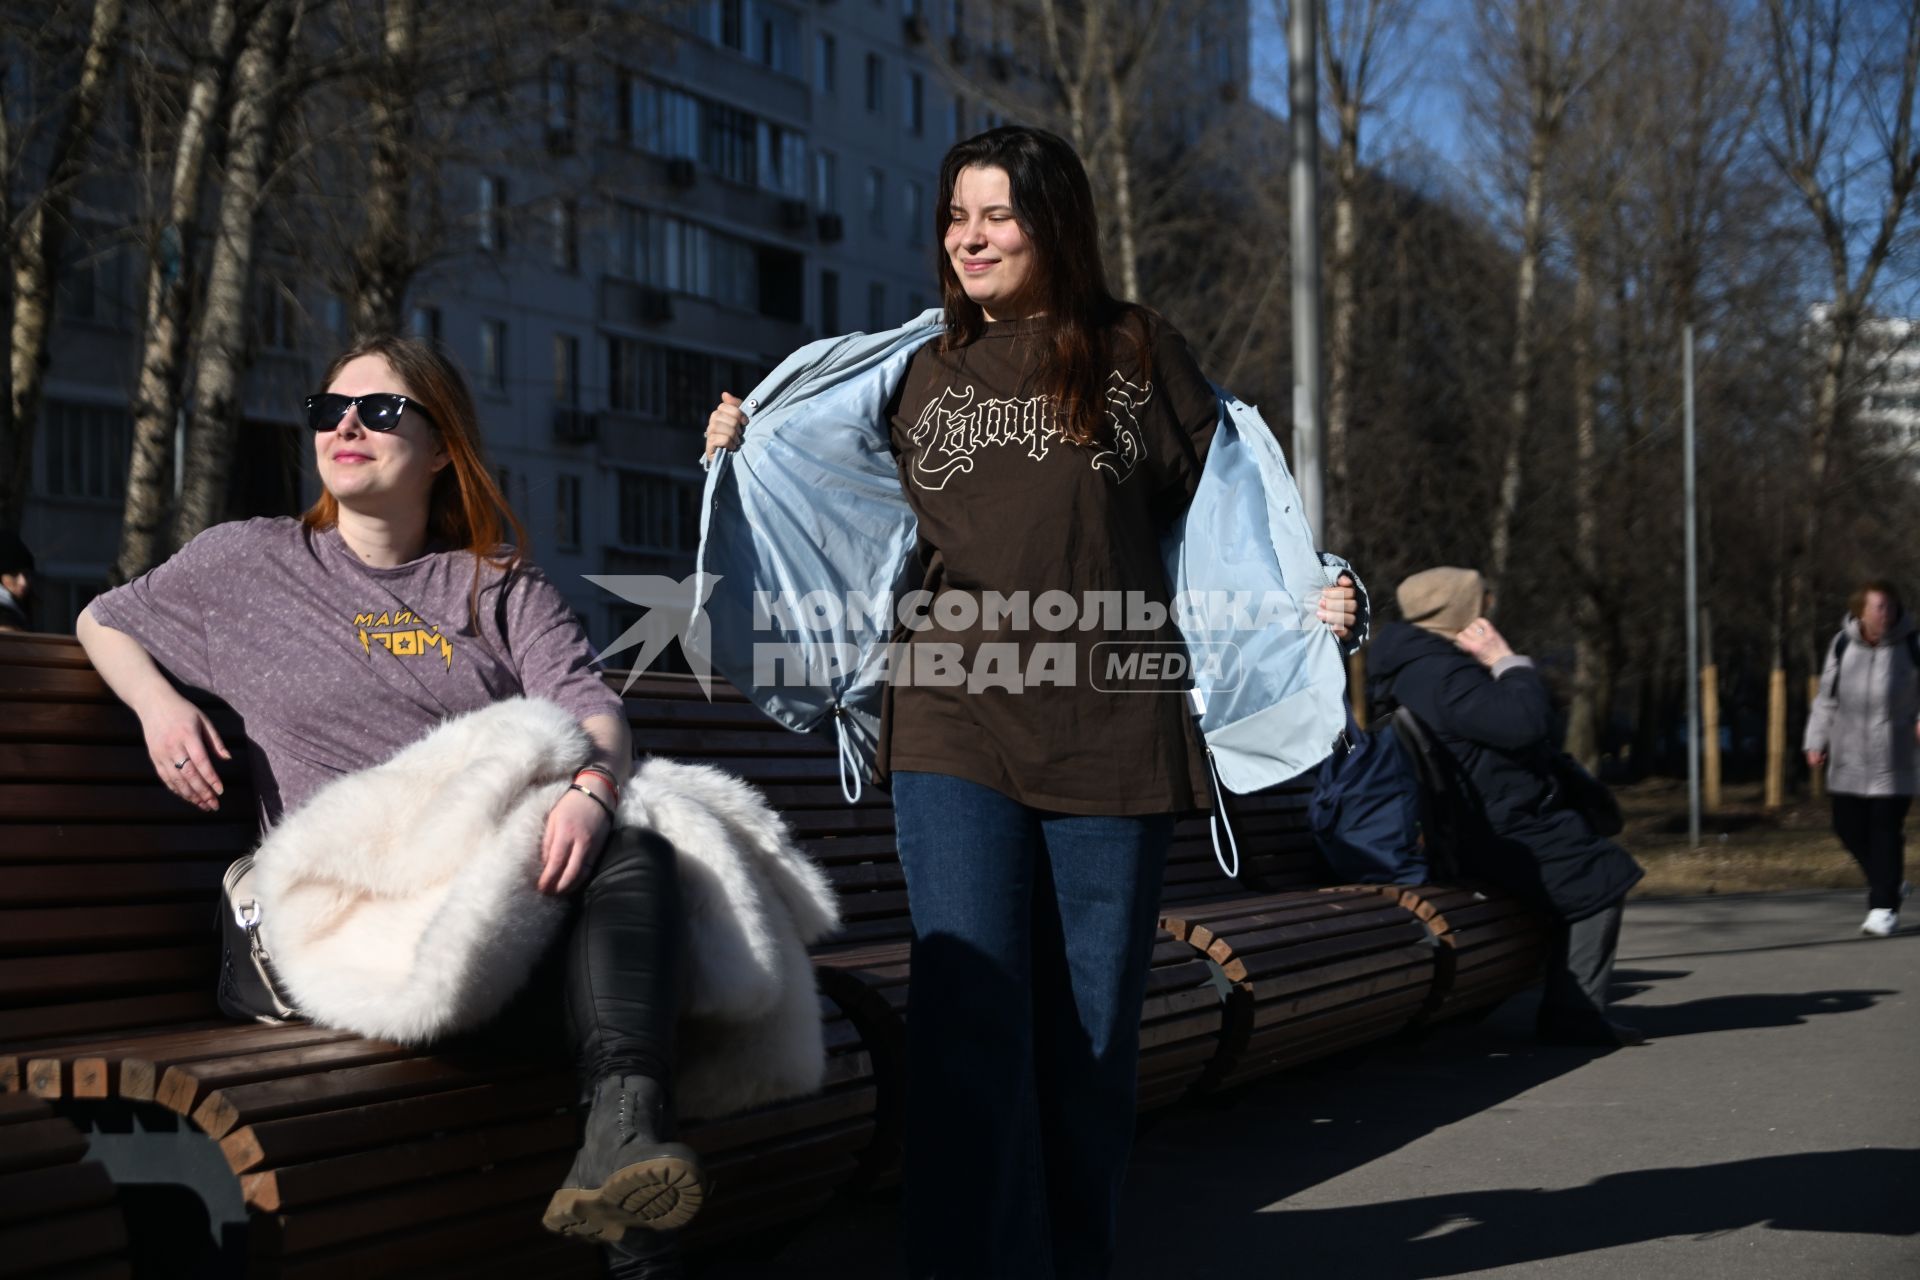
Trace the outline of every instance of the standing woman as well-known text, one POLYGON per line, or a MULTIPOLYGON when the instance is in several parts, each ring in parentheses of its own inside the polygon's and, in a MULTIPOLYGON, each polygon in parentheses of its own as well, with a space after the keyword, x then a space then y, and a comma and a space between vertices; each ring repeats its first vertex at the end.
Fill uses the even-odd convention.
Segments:
POLYGON ((1827 781, 1836 833, 1866 875, 1869 909, 1860 931, 1871 936, 1889 937, 1898 928, 1898 910, 1905 894, 1903 826, 1920 779, 1915 743, 1920 739, 1920 637, 1893 584, 1876 578, 1851 593, 1848 614, 1830 646, 1804 736, 1804 748, 1809 766, 1829 765, 1827 781))
MULTIPOLYGON (((1031 602, 1060 591, 1078 602, 1084 626, 1095 595, 1167 605, 1170 593, 1158 543, 1193 495, 1221 406, 1179 334, 1149 310, 1114 298, 1105 284, 1094 199, 1080 160, 1061 138, 1034 129, 1007 126, 956 144, 942 163, 939 210, 944 334, 914 354, 888 412, 899 479, 918 524, 921 584, 934 604, 895 669, 925 669, 918 656, 938 646, 976 674, 987 644, 1028 673, 1039 642, 1072 648, 1072 679, 1006 688, 916 681, 889 686, 877 766, 889 779, 912 919, 906 1245, 914 1277, 1100 1277, 1111 1271, 1119 1195, 1134 1125, 1139 1026, 1165 856, 1176 814, 1206 806, 1206 763, 1180 688, 1120 692, 1094 687, 1096 646, 1116 641, 1179 647, 1177 628, 1036 631, 978 606, 988 592, 1031 602)), ((746 418, 730 394, 709 418, 707 448, 738 448, 746 418)), ((1319 615, 1343 633, 1355 614, 1354 591, 1342 586, 1324 597, 1319 615)))
MULTIPOLYGON (((672 1141, 669 1094, 682 945, 675 856, 664 840, 627 830, 602 852, 634 753, 621 702, 594 670, 587 638, 558 590, 506 540, 524 534, 482 461, 474 403, 458 368, 431 347, 406 338, 374 338, 337 357, 307 408, 323 495, 303 517, 240 521, 209 528, 154 570, 95 599, 78 619, 78 637, 106 683, 138 715, 155 771, 170 791, 206 812, 218 809, 224 788, 216 762, 232 758, 211 721, 173 683, 216 695, 245 720, 263 832, 333 778, 379 764, 447 719, 517 695, 549 698, 577 717, 596 753, 547 815, 538 865, 527 867, 542 892, 578 897, 555 967, 565 969, 564 1001, 590 1115, 583 1149, 545 1217, 548 1228, 592 1240, 629 1240, 623 1251, 657 1259, 631 1274, 673 1275, 664 1238, 631 1227, 679 1227, 701 1203, 700 1172, 692 1150, 672 1141)), ((564 994, 533 988, 522 999, 551 1008, 564 994)))

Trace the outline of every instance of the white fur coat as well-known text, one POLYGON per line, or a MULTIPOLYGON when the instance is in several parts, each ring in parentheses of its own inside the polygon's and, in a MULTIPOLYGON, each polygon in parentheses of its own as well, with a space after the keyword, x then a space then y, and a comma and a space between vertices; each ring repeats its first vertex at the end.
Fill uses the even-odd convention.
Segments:
MULTIPOLYGON (((520 988, 566 915, 566 900, 537 893, 538 851, 546 815, 590 752, 590 742, 576 721, 553 702, 518 697, 448 721, 385 763, 326 785, 271 833, 256 854, 256 885, 275 965, 294 1005, 317 1022, 403 1043, 423 1043, 479 1025, 499 1012, 520 988)), ((622 792, 618 823, 657 831, 676 848, 690 951, 691 991, 683 1013, 677 1101, 683 1116, 716 1116, 819 1089, 824 1065, 819 1009, 806 946, 839 928, 837 903, 827 878, 794 846, 783 822, 752 786, 718 769, 647 759, 622 792)))

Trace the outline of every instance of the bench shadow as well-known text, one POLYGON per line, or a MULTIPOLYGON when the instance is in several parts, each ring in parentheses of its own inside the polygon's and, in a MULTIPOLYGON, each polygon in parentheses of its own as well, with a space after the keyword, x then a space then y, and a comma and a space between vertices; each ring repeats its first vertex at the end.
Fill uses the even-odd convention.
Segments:
POLYGON ((1765 1157, 1704 1166, 1630 1171, 1562 1190, 1483 1190, 1337 1208, 1290 1210, 1244 1215, 1233 1241, 1220 1241, 1222 1258, 1285 1258, 1288 1274, 1441 1277, 1537 1262, 1671 1237, 1698 1237, 1763 1225, 1776 1230, 1900 1237, 1920 1235, 1920 1198, 1910 1193, 1920 1175, 1920 1149, 1858 1149, 1765 1157))

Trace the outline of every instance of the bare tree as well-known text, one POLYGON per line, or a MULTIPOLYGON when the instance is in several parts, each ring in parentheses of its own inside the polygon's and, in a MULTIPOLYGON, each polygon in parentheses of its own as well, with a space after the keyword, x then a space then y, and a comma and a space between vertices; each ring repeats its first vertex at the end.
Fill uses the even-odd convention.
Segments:
POLYGON ((133 438, 118 554, 109 576, 122 583, 151 567, 165 553, 164 532, 170 515, 174 439, 181 407, 182 377, 194 276, 192 263, 198 240, 198 211, 209 149, 214 141, 216 115, 238 51, 238 0, 214 0, 207 14, 204 41, 192 50, 190 86, 175 135, 165 217, 149 247, 139 375, 132 402, 133 438))
POLYGON ((1770 155, 1798 194, 1826 257, 1827 293, 1818 333, 1822 349, 1806 455, 1807 496, 1788 586, 1788 630, 1802 645, 1809 671, 1819 670, 1818 642, 1811 614, 1812 578, 1823 531, 1826 491, 1860 333, 1898 237, 1920 167, 1915 135, 1916 82, 1920 80, 1920 0, 1862 3, 1851 0, 1767 0, 1775 117, 1767 144, 1770 155), (1865 187, 1870 214, 1858 220, 1848 202, 1865 187))
MULTIPOLYGON (((1327 106, 1336 137, 1332 170, 1332 252, 1326 271, 1329 311, 1326 422, 1326 543, 1333 547, 1348 547, 1352 516, 1349 470, 1349 434, 1352 429, 1354 350, 1358 332, 1356 271, 1360 240, 1361 125, 1398 86, 1404 69, 1397 46, 1406 33, 1415 9, 1410 0, 1344 0, 1328 7, 1325 37, 1322 43, 1327 106)), ((1276 18, 1284 31, 1289 0, 1276 0, 1276 18)))
POLYGON ((1488 575, 1497 583, 1507 575, 1538 366, 1538 294, 1547 238, 1549 169, 1572 103, 1604 62, 1591 47, 1595 21, 1590 7, 1579 0, 1481 0, 1481 39, 1494 83, 1501 87, 1500 104, 1516 126, 1522 162, 1519 175, 1520 249, 1513 302, 1514 330, 1499 490, 1489 540, 1488 575))
POLYGON ((45 184, 21 212, 22 223, 16 232, 8 223, 11 291, 9 393, 4 422, 0 420, 0 530, 19 530, 32 468, 34 432, 43 394, 59 262, 74 190, 85 173, 111 85, 125 14, 124 0, 95 0, 71 110, 57 136, 45 184))
POLYGON ((265 196, 272 152, 284 104, 291 37, 298 6, 296 0, 263 0, 247 29, 234 74, 220 201, 203 311, 195 338, 196 356, 186 446, 192 464, 187 470, 173 521, 173 544, 183 544, 218 519, 224 507, 239 415, 246 343, 247 298, 257 246, 256 223, 265 196))

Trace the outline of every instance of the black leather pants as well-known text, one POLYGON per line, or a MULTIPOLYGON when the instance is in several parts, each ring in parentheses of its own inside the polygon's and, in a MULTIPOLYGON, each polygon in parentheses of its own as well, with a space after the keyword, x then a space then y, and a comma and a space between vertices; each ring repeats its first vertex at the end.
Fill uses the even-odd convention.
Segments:
POLYGON ((684 925, 674 850, 656 833, 622 828, 610 835, 563 940, 567 1013, 583 1090, 609 1075, 640 1074, 670 1085, 674 1055, 674 1031, 686 978, 684 925))

